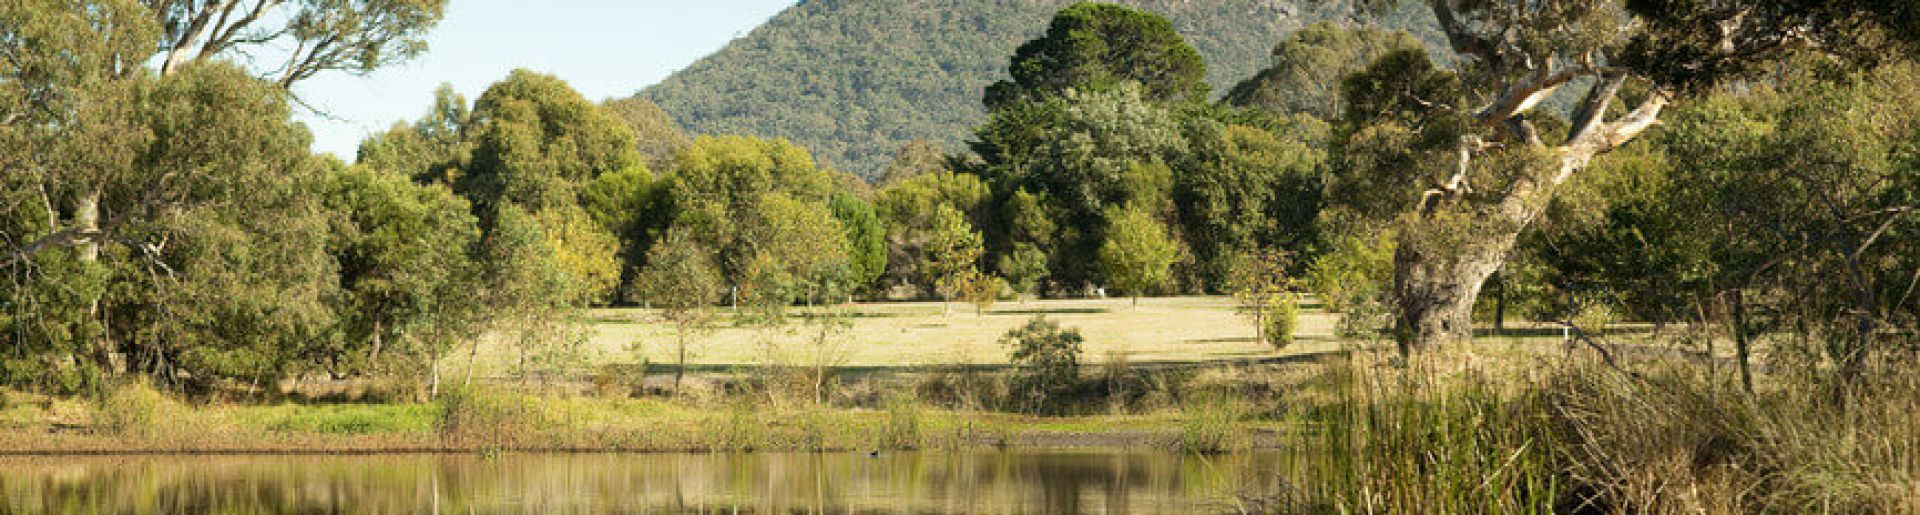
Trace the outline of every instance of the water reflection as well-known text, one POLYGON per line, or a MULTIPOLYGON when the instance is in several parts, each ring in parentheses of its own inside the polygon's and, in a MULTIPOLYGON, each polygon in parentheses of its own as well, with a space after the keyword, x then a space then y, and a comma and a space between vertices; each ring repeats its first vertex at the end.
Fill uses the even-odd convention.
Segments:
POLYGON ((1096 450, 1092 451, 983 451, 880 454, 792 454, 510 455, 489 459, 467 455, 423 455, 328 457, 245 456, 0 458, 0 510, 10 513, 666 513, 692 512, 823 513, 870 512, 945 513, 1147 513, 1227 510, 1232 494, 1258 490, 1277 473, 1281 460, 1274 454, 1202 457, 1147 451, 1096 450))

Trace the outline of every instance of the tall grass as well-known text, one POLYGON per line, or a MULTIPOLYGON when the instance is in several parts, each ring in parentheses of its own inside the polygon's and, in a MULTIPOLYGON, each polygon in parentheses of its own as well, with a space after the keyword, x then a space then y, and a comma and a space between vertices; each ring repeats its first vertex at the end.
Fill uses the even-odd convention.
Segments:
POLYGON ((1252 444, 1239 423, 1252 411, 1247 400, 1236 392, 1210 390, 1194 396, 1182 406, 1177 444, 1178 448, 1184 451, 1198 453, 1222 453, 1245 449, 1252 444))
POLYGON ((93 413, 95 425, 100 431, 118 436, 150 439, 158 435, 166 425, 177 422, 178 416, 186 410, 177 402, 168 398, 145 380, 135 380, 110 389, 96 400, 93 413))
POLYGON ((548 424, 540 417, 536 402, 527 395, 479 387, 454 386, 446 389, 439 398, 440 410, 435 426, 442 438, 455 443, 488 447, 505 447, 533 441, 535 430, 548 424))
POLYGON ((1293 505, 1356 512, 1395 512, 1415 507, 1437 513, 1552 513, 1560 485, 1552 471, 1554 438, 1532 415, 1533 396, 1507 392, 1471 372, 1451 371, 1440 381, 1441 372, 1421 363, 1389 374, 1374 370, 1378 363, 1332 361, 1316 386, 1331 389, 1331 402, 1299 413, 1289 446, 1295 448, 1293 505))
POLYGON ((1893 373, 1843 388, 1790 378, 1775 378, 1760 392, 1748 396, 1734 380, 1713 377, 1695 364, 1650 363, 1623 370, 1584 360, 1554 363, 1536 359, 1483 366, 1446 356, 1418 357, 1402 367, 1363 357, 1327 366, 1308 388, 1324 390, 1326 400, 1289 416, 1294 428, 1283 443, 1293 458, 1290 488, 1280 497, 1255 504, 1278 511, 1498 513, 1910 513, 1920 510, 1920 380, 1909 373, 1893 373))

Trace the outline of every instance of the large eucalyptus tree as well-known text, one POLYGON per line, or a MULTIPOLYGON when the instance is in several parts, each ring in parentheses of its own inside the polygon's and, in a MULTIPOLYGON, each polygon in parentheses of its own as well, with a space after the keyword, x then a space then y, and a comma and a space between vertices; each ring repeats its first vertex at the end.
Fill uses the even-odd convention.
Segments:
POLYGON ((1503 266, 1519 234, 1538 218, 1550 199, 1602 155, 1631 141, 1655 125, 1668 104, 1728 81, 1743 79, 1795 50, 1817 52, 1845 63, 1866 63, 1920 42, 1920 6, 1894 0, 1422 0, 1432 9, 1452 48, 1462 59, 1456 69, 1442 69, 1416 51, 1390 53, 1347 83, 1348 109, 1342 146, 1371 150, 1344 159, 1356 175, 1399 182, 1380 185, 1411 191, 1412 212, 1403 214, 1393 288, 1399 307, 1397 332, 1403 351, 1445 342, 1471 340, 1471 307, 1488 277, 1503 266), (1576 83, 1585 88, 1565 122, 1539 112, 1545 99, 1576 83))

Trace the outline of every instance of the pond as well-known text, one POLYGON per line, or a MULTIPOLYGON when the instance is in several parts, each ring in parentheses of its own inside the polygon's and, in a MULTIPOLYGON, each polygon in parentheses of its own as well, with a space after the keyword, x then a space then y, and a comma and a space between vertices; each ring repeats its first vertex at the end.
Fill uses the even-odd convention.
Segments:
POLYGON ((1283 455, 1259 452, 1225 456, 1194 456, 1167 451, 1117 450, 997 450, 884 453, 634 454, 553 454, 309 456, 129 456, 0 458, 0 510, 9 513, 674 513, 684 512, 825 513, 1209 513, 1235 510, 1235 494, 1268 492, 1278 481, 1283 455))

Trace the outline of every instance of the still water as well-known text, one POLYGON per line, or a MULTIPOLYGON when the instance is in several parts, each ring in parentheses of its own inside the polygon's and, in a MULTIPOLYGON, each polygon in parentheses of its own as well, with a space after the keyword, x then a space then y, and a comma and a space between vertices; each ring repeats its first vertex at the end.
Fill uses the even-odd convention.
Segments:
POLYGON ((7 513, 951 513, 1205 513, 1233 511, 1235 494, 1258 494, 1274 486, 1282 459, 1274 453, 1205 457, 1155 451, 1120 450, 1000 451, 788 454, 511 454, 490 458, 468 455, 302 456, 159 456, 0 458, 0 511, 7 513))

